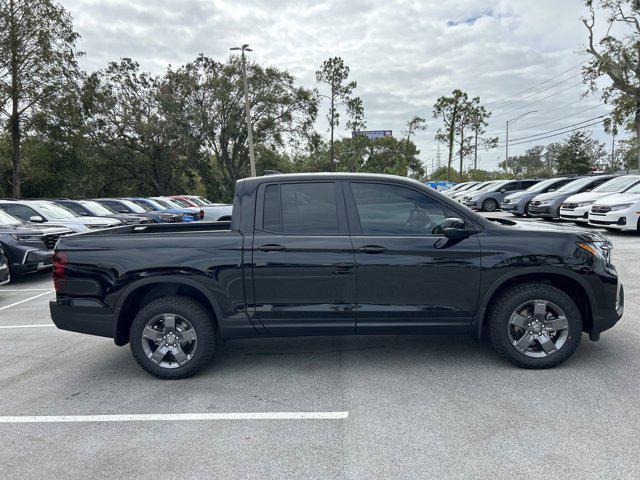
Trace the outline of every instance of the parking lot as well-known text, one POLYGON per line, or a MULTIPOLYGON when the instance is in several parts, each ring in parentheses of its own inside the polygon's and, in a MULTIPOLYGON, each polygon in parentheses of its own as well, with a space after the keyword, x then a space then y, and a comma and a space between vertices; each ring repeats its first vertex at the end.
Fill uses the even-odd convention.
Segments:
POLYGON ((640 311, 640 237, 636 234, 605 233, 614 243, 613 260, 625 285, 626 309, 622 321, 594 344, 585 335, 574 357, 556 369, 543 371, 522 370, 497 357, 486 341, 450 336, 422 336, 320 337, 229 341, 206 371, 188 380, 162 381, 147 375, 133 360, 128 347, 117 348, 112 340, 60 331, 52 326, 47 303, 53 296, 50 273, 35 274, 0 288, 0 345, 4 354, 0 369, 0 426, 2 478, 331 478, 361 479, 366 478, 640 478, 640 331, 637 326, 640 311))

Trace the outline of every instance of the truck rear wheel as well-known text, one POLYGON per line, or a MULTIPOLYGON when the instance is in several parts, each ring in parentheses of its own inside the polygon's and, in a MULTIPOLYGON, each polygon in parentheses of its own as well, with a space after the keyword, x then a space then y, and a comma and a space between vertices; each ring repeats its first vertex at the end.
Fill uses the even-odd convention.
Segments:
POLYGON ((164 379, 177 379, 192 376, 209 363, 213 356, 216 344, 216 334, 212 316, 200 303, 188 297, 176 296, 167 296, 153 301, 142 308, 135 317, 130 330, 130 345, 134 358, 143 369, 156 377, 164 379))
POLYGON ((495 350, 516 365, 526 368, 550 368, 559 365, 568 359, 579 346, 582 330, 582 321, 579 309, 567 294, 551 285, 533 282, 515 286, 505 291, 497 298, 488 314, 489 337, 495 350))

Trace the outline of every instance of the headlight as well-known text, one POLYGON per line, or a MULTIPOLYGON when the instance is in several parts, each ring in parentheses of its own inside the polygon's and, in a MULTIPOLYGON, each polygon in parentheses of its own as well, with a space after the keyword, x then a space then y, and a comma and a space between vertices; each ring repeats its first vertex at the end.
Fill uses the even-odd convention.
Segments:
POLYGON ((40 238, 40 236, 38 235, 26 235, 14 234, 10 234, 11 237, 16 240, 36 240, 40 238))
POLYGON ((543 207, 547 206, 550 206, 553 201, 551 200, 547 200, 549 201, 543 201, 538 205, 543 207))
POLYGON ((610 243, 606 242, 577 242, 578 247, 594 256, 599 258, 607 263, 610 263, 611 251, 612 247, 610 243))
POLYGON ((584 201, 586 202, 581 202, 577 203, 578 208, 579 207, 583 207, 591 205, 595 203, 595 201, 584 201))
POLYGON ((632 203, 628 204, 624 204, 616 205, 610 207, 610 211, 617 211, 626 209, 632 206, 634 204, 632 203))

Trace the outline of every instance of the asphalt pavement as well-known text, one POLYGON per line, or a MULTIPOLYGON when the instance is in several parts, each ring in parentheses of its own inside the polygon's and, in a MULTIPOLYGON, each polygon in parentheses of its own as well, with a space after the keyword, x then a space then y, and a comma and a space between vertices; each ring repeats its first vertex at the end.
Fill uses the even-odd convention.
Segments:
POLYGON ((635 234, 607 234, 614 243, 613 260, 626 287, 626 312, 621 322, 594 344, 584 335, 577 353, 561 367, 544 371, 520 370, 496 356, 486 341, 450 336, 411 336, 321 337, 229 341, 206 371, 191 379, 165 382, 151 377, 136 365, 128 347, 116 347, 111 340, 61 331, 52 326, 47 303, 53 297, 50 273, 33 275, 0 289, 0 478, 15 479, 69 478, 238 479, 527 478, 640 479, 640 300, 640 236, 635 234))

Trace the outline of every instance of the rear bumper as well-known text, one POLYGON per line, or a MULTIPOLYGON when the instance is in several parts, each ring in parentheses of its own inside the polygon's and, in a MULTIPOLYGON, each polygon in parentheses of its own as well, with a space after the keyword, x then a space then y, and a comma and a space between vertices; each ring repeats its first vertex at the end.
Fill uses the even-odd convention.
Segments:
POLYGON ((67 300, 56 300, 51 300, 49 304, 52 321, 59 329, 92 335, 114 338, 114 314, 109 308, 101 306, 79 306, 73 303, 67 305, 67 300))

